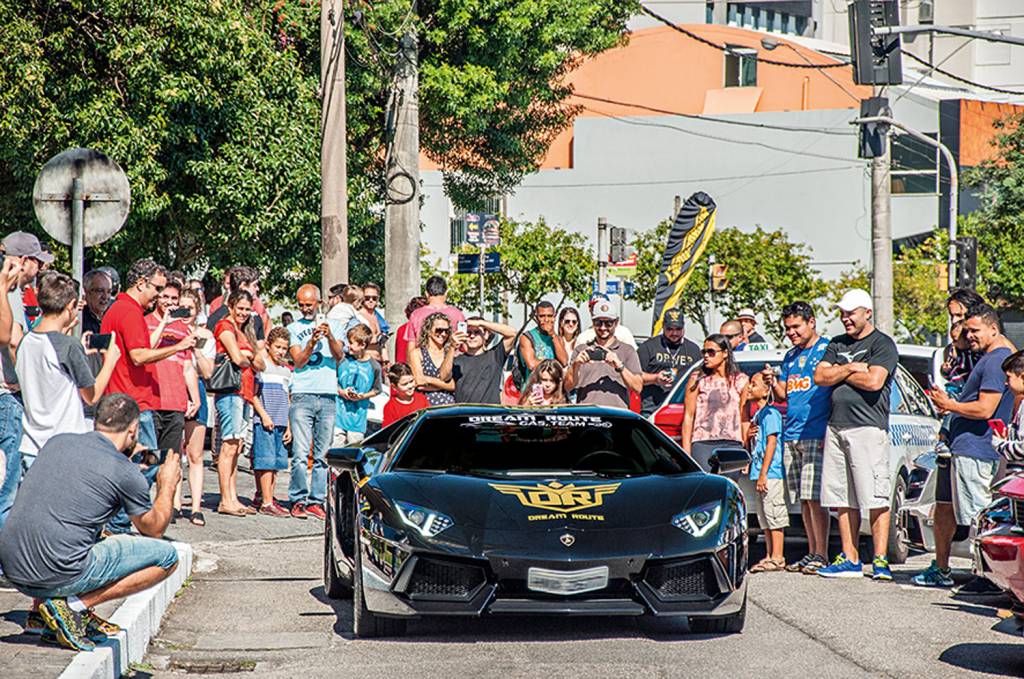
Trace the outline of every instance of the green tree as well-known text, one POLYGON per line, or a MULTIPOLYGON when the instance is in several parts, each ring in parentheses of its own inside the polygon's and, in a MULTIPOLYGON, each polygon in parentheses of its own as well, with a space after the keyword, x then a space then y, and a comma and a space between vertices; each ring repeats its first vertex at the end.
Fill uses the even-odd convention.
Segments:
MULTIPOLYGON (((485 304, 487 312, 505 314, 510 312, 506 301, 522 305, 524 317, 528 317, 531 310, 545 295, 554 294, 581 305, 590 297, 596 272, 596 261, 584 235, 549 226, 542 219, 535 223, 522 223, 503 221, 500 228, 501 244, 489 249, 501 255, 501 273, 485 274, 485 304)), ((457 274, 446 275, 449 286, 449 297, 458 307, 474 310, 479 309, 479 274, 457 274)), ((430 260, 427 253, 422 269, 423 278, 441 272, 441 262, 430 260)), ((464 253, 480 251, 466 245, 464 253)))
MULTIPOLYGON (((767 323, 765 330, 777 340, 782 340, 781 326, 776 321, 780 316, 782 307, 795 300, 817 300, 828 290, 811 263, 811 255, 808 246, 793 242, 781 231, 768 231, 759 226, 749 233, 733 227, 716 229, 703 255, 694 264, 695 269, 686 286, 681 305, 687 318, 700 324, 705 333, 716 332, 718 328, 707 328, 706 319, 709 302, 708 257, 713 254, 717 262, 728 267, 728 290, 713 294, 718 317, 734 314, 744 307, 751 308, 772 322, 767 323)), ((632 244, 637 253, 636 293, 634 298, 645 308, 651 308, 669 226, 667 220, 648 232, 639 235, 632 244)))

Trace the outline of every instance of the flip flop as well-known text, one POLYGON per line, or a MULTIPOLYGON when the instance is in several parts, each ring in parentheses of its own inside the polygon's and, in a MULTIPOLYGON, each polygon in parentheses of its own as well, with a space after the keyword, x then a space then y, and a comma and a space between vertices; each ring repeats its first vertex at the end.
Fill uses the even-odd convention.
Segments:
POLYGON ((225 508, 222 506, 218 506, 217 513, 221 514, 234 516, 239 517, 243 517, 248 515, 244 508, 240 508, 236 510, 232 510, 225 508))
POLYGON ((205 518, 202 512, 192 512, 190 518, 190 522, 194 525, 202 527, 206 525, 205 518))

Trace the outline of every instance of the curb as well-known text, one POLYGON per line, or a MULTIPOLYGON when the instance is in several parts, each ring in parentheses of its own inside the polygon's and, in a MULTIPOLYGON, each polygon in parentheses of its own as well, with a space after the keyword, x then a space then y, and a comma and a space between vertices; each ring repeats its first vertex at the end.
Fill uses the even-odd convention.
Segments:
POLYGON ((156 586, 128 597, 111 616, 110 621, 120 626, 122 630, 118 635, 97 646, 94 651, 77 653, 74 659, 60 675, 60 679, 117 679, 130 668, 131 663, 141 661, 144 657, 152 636, 158 632, 163 615, 182 585, 192 572, 193 560, 193 548, 185 543, 173 542, 179 556, 178 567, 171 576, 156 586))

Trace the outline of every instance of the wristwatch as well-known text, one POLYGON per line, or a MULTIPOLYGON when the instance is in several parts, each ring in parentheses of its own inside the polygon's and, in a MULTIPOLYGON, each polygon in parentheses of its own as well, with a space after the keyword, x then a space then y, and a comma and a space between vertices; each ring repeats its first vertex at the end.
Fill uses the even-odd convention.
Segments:
POLYGON ((620 365, 614 368, 614 370, 618 373, 622 373, 625 368, 624 365, 620 365))

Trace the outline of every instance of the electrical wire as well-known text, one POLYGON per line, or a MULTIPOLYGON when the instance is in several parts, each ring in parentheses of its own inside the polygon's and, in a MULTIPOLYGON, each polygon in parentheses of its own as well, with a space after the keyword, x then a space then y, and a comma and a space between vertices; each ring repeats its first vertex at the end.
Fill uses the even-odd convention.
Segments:
MULTIPOLYGON (((733 53, 733 50, 726 45, 720 45, 676 24, 669 19, 655 12, 645 5, 640 5, 641 11, 674 30, 700 43, 726 53, 733 53)), ((802 69, 824 69, 848 67, 849 63, 841 62, 826 64, 812 64, 808 63, 802 64, 768 59, 758 56, 745 56, 743 57, 753 59, 760 63, 782 67, 802 69)))
POLYGON ((959 82, 981 89, 1011 95, 1015 95, 1019 96, 1024 95, 1024 91, 1014 91, 982 84, 967 79, 954 74, 948 71, 944 70, 907 50, 901 49, 902 54, 940 74, 959 82))

